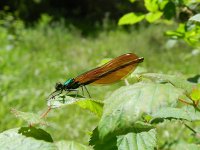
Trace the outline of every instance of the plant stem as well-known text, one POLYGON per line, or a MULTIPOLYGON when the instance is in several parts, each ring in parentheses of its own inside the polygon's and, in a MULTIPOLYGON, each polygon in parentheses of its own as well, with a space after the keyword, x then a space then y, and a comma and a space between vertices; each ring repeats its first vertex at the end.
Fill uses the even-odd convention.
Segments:
POLYGON ((185 101, 185 100, 179 98, 178 100, 181 102, 186 104, 189 105, 193 106, 193 104, 185 101))
POLYGON ((195 134, 197 133, 197 132, 184 122, 183 123, 184 125, 195 134))
POLYGON ((40 117, 41 119, 46 117, 49 112, 50 112, 51 108, 52 107, 48 107, 47 111, 44 112, 40 117))

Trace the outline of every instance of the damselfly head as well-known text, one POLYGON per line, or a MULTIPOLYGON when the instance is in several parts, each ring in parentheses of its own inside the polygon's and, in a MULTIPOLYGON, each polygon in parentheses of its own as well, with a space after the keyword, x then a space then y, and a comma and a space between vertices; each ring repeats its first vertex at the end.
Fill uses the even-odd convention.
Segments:
POLYGON ((63 84, 59 82, 57 83, 56 83, 55 87, 56 91, 64 90, 63 89, 63 84))

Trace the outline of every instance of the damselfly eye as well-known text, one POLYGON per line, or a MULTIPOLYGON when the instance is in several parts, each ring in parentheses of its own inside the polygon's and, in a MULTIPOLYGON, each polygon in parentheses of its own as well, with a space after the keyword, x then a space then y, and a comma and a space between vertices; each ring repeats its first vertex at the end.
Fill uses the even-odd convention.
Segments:
POLYGON ((58 82, 57 84, 56 82, 55 89, 58 90, 62 90, 63 88, 63 87, 62 83, 58 82))

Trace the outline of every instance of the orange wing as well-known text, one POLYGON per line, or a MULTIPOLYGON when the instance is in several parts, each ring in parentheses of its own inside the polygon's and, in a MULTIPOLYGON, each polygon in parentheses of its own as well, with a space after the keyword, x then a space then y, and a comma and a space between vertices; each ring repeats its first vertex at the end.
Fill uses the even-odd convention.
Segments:
POLYGON ((127 53, 129 54, 125 54, 113 59, 107 63, 101 66, 84 73, 75 78, 75 82, 78 82, 82 84, 82 85, 93 84, 108 84, 113 83, 118 81, 127 75, 135 69, 138 63, 142 62, 144 58, 140 58, 136 55, 132 53, 127 53))

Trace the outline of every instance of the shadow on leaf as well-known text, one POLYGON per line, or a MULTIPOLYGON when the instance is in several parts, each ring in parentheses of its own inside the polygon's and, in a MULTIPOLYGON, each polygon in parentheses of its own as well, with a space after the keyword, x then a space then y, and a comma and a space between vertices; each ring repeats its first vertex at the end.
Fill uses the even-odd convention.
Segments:
POLYGON ((45 131, 42 129, 37 128, 33 127, 21 127, 18 131, 18 133, 23 135, 27 137, 32 137, 38 140, 43 140, 49 142, 53 142, 53 140, 50 134, 45 131))

